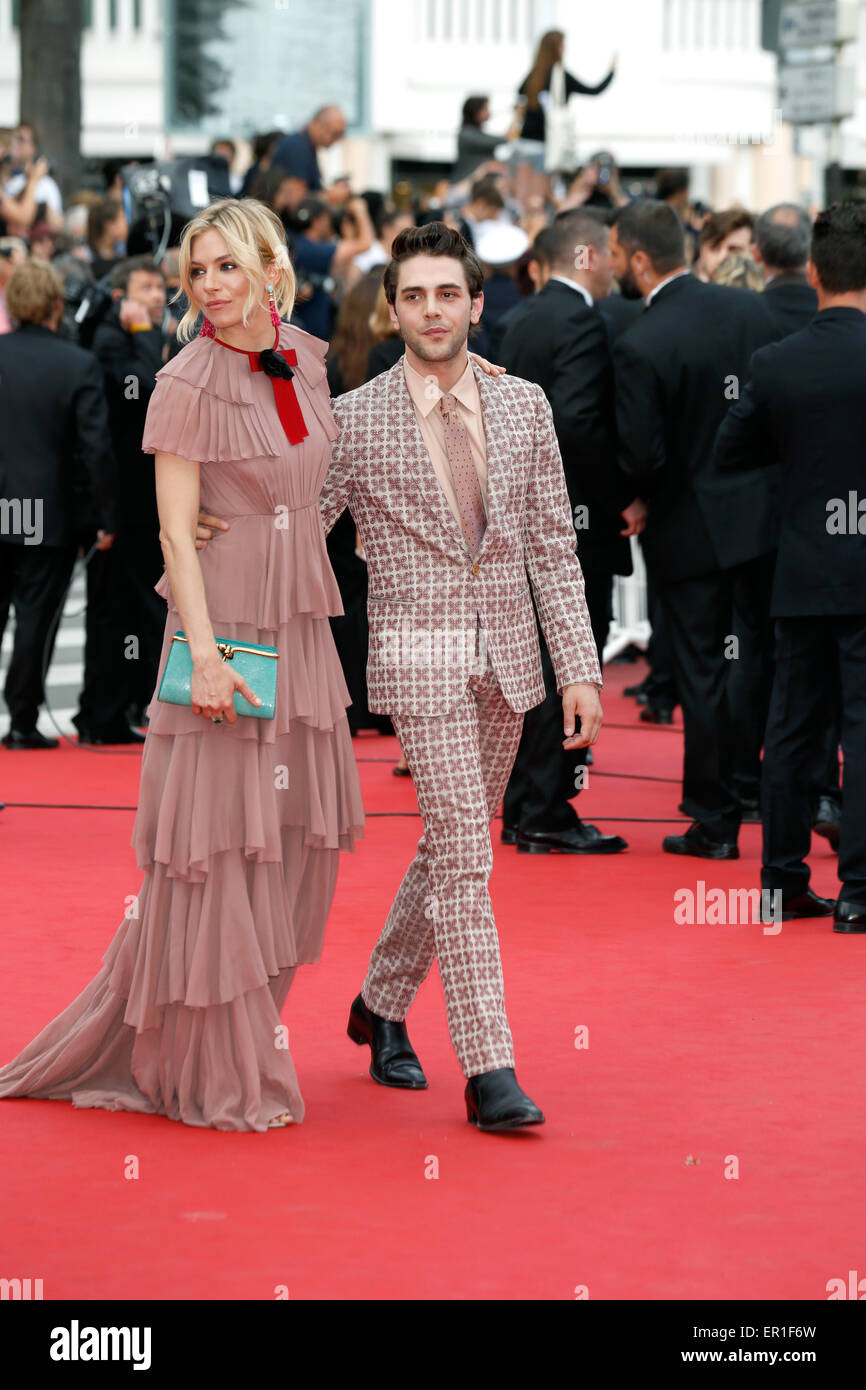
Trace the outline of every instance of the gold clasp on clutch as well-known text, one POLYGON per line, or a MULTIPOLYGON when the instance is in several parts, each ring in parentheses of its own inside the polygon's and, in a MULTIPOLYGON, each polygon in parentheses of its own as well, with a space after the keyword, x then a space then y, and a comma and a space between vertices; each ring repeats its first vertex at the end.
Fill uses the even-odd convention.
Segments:
POLYGON ((222 656, 222 660, 232 660, 235 654, 235 649, 228 643, 217 642, 217 646, 222 656))

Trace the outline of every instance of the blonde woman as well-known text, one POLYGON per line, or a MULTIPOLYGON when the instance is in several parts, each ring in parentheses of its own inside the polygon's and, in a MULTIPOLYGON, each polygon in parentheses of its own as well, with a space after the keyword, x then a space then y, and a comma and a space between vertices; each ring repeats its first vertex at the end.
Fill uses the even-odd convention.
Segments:
POLYGON ((763 292, 765 285, 764 276, 751 254, 745 252, 731 251, 725 257, 710 273, 710 281, 716 284, 746 289, 756 292, 763 292))
POLYGON ((323 362, 327 344, 281 321, 294 301, 295 283, 279 218, 255 199, 216 202, 184 228, 178 270, 190 306, 179 327, 179 338, 190 339, 202 314, 203 332, 159 372, 147 419, 142 449, 154 454, 165 573, 157 588, 169 605, 157 690, 176 630, 185 633, 192 662, 191 705, 151 701, 133 843, 145 881, 104 956, 104 966, 84 992, 13 1061, 0 1070, 0 1095, 68 1099, 76 1105, 163 1114, 191 1125, 259 1131, 302 1121, 305 1108, 279 1016, 297 967, 319 957, 341 849, 351 849, 364 821, 346 714, 348 696, 328 621, 343 610, 327 554, 318 501, 336 434, 323 362), (217 638, 278 648, 275 718, 237 717, 233 700, 236 691, 255 705, 258 695, 216 648, 217 638), (195 532, 200 508, 229 522, 220 542, 198 553, 195 532))

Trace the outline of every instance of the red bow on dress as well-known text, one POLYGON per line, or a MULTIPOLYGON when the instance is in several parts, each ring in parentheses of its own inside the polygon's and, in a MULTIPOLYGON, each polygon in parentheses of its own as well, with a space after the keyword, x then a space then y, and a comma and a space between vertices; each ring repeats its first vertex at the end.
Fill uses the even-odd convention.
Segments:
MULTIPOLYGON (((309 435, 296 394, 293 382, 290 377, 276 376, 268 372, 273 390, 279 418, 290 444, 296 445, 309 435)), ((292 367, 297 366, 297 352, 293 349, 286 348, 279 350, 279 355, 292 367)), ((253 371, 265 371, 258 354, 250 354, 250 366, 253 371)))

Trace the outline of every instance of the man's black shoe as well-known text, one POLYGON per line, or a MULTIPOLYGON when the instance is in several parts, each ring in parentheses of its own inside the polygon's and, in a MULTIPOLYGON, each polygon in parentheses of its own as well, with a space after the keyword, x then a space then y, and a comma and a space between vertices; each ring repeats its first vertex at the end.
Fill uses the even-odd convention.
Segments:
POLYGON ((840 900, 836 904, 834 915, 834 932, 847 933, 866 933, 866 909, 855 904, 840 900))
POLYGON ((468 1078, 464 1094, 468 1120, 483 1131, 499 1131, 546 1123, 544 1114, 518 1086, 513 1068, 505 1068, 479 1074, 468 1078))
POLYGON ((826 839, 834 851, 838 852, 841 827, 841 807, 831 797, 823 796, 819 799, 813 822, 813 828, 816 834, 826 839))
POLYGON ((516 845, 518 837, 518 831, 517 827, 507 825, 503 823, 501 834, 501 842, 506 845, 516 845))
MULTIPOLYGON (((832 899, 818 896, 810 888, 805 892, 782 902, 781 920, 786 921, 798 919, 820 918, 832 916, 836 907, 836 901, 832 899)), ((778 920, 771 912, 770 917, 762 920, 778 920)))
POLYGON ((371 1049, 370 1076, 381 1085, 404 1089, 426 1089, 428 1084, 418 1059, 409 1041, 405 1022, 388 1020, 368 1010, 360 993, 352 1003, 347 1031, 349 1038, 358 1045, 368 1044, 371 1049))
POLYGON ((739 859, 739 850, 736 842, 727 842, 712 838, 706 834, 699 822, 694 822, 683 835, 668 835, 663 839, 662 847, 665 852, 711 859, 739 859))
POLYGON ((22 749, 56 749, 59 744, 59 739, 47 738, 36 729, 25 732, 12 728, 2 740, 3 745, 11 750, 22 749))
POLYGON ((619 835, 604 835, 593 825, 581 823, 566 830, 545 832, 537 831, 519 831, 516 842, 518 853, 535 854, 559 853, 564 854, 614 854, 627 848, 627 842, 619 835))
POLYGON ((640 710, 639 718, 642 722, 660 725, 671 725, 673 722, 673 708, 654 706, 648 703, 640 710))
POLYGON ((79 729, 79 744, 97 746, 133 744, 141 744, 145 742, 146 735, 128 726, 124 726, 115 730, 93 730, 85 727, 79 729))

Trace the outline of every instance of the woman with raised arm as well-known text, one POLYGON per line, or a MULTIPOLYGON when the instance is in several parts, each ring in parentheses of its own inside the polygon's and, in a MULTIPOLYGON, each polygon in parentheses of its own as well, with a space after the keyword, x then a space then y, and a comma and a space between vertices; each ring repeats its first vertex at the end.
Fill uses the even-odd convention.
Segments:
POLYGON ((328 620, 343 611, 328 557, 318 501, 336 434, 323 361, 327 344, 282 321, 294 302, 294 279, 279 218, 258 201, 218 201, 186 225, 180 249, 180 278, 190 306, 178 334, 188 339, 202 313, 202 332, 160 372, 147 417, 143 450, 154 455, 165 573, 157 588, 169 605, 157 690, 172 685, 175 704, 156 697, 151 701, 133 843, 145 881, 104 956, 104 966, 82 994, 0 1073, 0 1095, 68 1099, 77 1106, 159 1113, 195 1126, 261 1131, 303 1120, 304 1106, 280 1013, 298 965, 317 961, 335 885, 339 850, 351 848, 364 820, 346 713, 349 700, 328 620), (273 714, 260 718, 263 694, 241 671, 249 656, 276 675, 273 714), (218 543, 196 551, 199 507, 231 523, 218 543))

